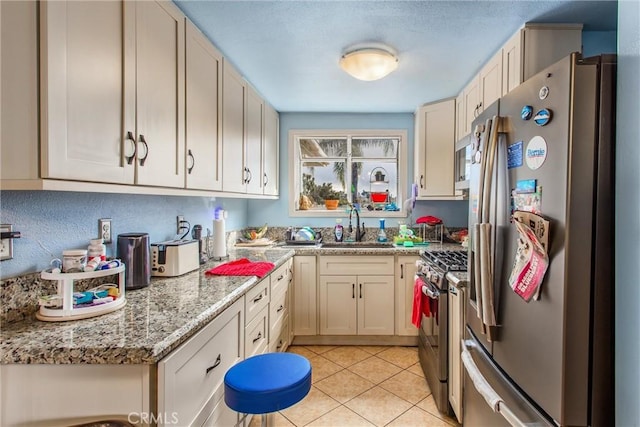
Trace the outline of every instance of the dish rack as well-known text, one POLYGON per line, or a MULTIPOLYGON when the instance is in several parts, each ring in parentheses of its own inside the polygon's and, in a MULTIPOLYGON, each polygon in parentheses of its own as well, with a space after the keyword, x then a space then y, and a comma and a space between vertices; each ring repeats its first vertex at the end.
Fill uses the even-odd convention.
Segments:
POLYGON ((421 237, 424 242, 438 243, 443 244, 444 227, 444 223, 437 224, 433 225, 429 225, 425 223, 419 223, 414 226, 419 229, 419 237, 421 237))
POLYGON ((62 298, 63 303, 61 308, 55 308, 40 306, 39 310, 36 314, 36 318, 43 321, 50 321, 54 322, 59 321, 78 320, 97 316, 118 310, 126 304, 125 291, 125 264, 111 269, 88 272, 66 273, 55 273, 48 271, 43 271, 40 276, 44 279, 57 281, 57 295, 62 298), (113 301, 93 306, 73 308, 74 281, 83 280, 109 276, 118 274, 118 297, 113 301))

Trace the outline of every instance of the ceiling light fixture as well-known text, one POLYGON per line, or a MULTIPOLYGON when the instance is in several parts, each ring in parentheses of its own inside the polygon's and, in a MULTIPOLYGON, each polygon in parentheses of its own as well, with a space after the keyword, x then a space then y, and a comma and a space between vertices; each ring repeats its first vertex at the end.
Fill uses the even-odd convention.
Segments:
POLYGON ((398 64, 398 60, 394 53, 387 47, 371 46, 360 46, 352 48, 342 55, 340 61, 340 65, 343 70, 352 76, 360 80, 368 81, 372 81, 380 79, 386 76, 397 68, 398 64))

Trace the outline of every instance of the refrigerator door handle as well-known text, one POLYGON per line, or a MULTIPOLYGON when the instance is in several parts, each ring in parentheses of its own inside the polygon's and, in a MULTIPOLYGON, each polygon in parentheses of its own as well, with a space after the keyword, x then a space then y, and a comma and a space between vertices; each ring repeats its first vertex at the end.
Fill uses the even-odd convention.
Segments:
POLYGON ((478 392, 485 400, 490 408, 495 412, 501 414, 513 427, 526 427, 526 424, 519 419, 508 407, 503 400, 495 391, 483 376, 474 361, 468 349, 476 346, 474 342, 462 340, 462 348, 461 357, 465 369, 475 388, 478 392))

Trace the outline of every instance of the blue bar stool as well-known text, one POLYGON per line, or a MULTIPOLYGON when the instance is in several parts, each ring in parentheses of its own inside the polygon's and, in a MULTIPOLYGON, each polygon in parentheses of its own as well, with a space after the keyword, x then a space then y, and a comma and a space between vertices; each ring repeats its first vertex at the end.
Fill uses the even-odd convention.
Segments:
POLYGON ((224 377, 225 393, 225 402, 229 408, 244 415, 239 424, 246 418, 247 414, 262 414, 261 424, 263 427, 268 425, 268 419, 267 415, 287 408, 297 403, 307 395, 311 387, 311 364, 307 359, 299 355, 291 353, 268 353, 251 357, 235 365, 228 370, 224 377))

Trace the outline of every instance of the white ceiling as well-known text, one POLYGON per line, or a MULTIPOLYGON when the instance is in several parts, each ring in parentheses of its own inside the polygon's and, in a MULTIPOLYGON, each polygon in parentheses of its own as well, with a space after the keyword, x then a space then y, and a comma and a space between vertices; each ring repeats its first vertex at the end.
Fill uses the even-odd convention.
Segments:
POLYGON ((278 0, 246 1, 176 0, 176 4, 214 43, 235 66, 279 112, 412 112, 420 104, 456 95, 477 72, 482 64, 526 22, 577 22, 585 24, 584 31, 610 31, 616 29, 617 5, 615 1, 440 1, 428 0, 406 1, 286 1, 278 0), (351 45, 365 42, 386 43, 398 52, 399 68, 381 81, 365 82, 354 79, 339 68, 338 61, 343 51, 351 45))

